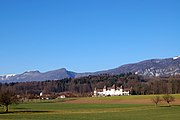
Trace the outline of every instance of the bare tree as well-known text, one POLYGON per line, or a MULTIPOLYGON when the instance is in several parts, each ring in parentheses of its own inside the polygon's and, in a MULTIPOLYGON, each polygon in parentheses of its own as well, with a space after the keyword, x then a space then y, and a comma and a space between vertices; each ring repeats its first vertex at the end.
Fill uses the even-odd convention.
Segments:
POLYGON ((166 94, 163 96, 164 101, 166 101, 170 107, 170 102, 173 102, 175 99, 172 95, 166 94))
POLYGON ((161 96, 155 96, 151 99, 154 104, 155 102, 156 107, 160 101, 162 101, 160 97, 161 96))
POLYGON ((9 105, 14 104, 18 104, 19 102, 19 100, 17 96, 14 96, 16 95, 12 92, 8 90, 6 91, 1 91, 0 96, 0 105, 4 107, 5 108, 5 112, 8 112, 9 108, 8 110, 9 105))

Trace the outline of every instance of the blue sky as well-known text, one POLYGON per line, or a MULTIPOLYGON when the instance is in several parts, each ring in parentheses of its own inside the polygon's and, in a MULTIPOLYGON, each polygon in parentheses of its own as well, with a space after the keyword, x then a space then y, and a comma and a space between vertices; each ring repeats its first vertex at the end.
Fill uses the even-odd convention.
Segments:
POLYGON ((27 70, 39 70, 43 72, 46 71, 62 68, 66 68, 73 71, 80 72, 96 71, 114 68, 124 64, 137 62, 148 59, 155 58, 166 58, 180 55, 180 0, 0 0, 0 56, 0 74, 21 73, 27 70))

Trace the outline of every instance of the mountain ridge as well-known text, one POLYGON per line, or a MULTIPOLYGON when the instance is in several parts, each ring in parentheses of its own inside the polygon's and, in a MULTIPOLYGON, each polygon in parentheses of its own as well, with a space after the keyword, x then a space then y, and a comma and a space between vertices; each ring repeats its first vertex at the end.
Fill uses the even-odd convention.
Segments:
POLYGON ((63 68, 55 70, 49 71, 42 73, 39 71, 38 70, 34 71, 27 71, 21 74, 16 74, 0 76, 0 82, 4 83, 5 82, 21 82, 36 81, 55 80, 60 80, 66 78, 75 78, 87 76, 91 75, 95 75, 106 74, 115 75, 123 73, 127 73, 131 72, 139 75, 148 76, 155 76, 153 77, 162 76, 168 76, 180 74, 180 56, 177 56, 177 57, 161 59, 151 59, 142 61, 135 63, 125 64, 113 69, 105 70, 104 71, 90 72, 78 73, 71 71, 66 70, 68 69, 63 68))

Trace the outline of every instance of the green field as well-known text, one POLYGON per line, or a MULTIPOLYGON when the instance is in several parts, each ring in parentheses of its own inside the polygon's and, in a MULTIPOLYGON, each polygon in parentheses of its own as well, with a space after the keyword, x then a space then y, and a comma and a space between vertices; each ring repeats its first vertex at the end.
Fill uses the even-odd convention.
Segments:
POLYGON ((177 101, 179 101, 180 95, 174 95, 177 99, 176 103, 169 107, 165 104, 167 103, 162 103, 157 107, 152 103, 149 102, 149 100, 152 96, 147 95, 149 96, 128 96, 108 97, 86 98, 77 98, 73 99, 55 100, 37 101, 22 103, 24 104, 14 105, 10 106, 10 112, 8 113, 3 113, 1 108, 0 116, 0 120, 55 120, 59 119, 62 120, 170 120, 179 120, 180 118, 180 106, 177 101), (141 104, 142 103, 135 103, 139 100, 145 101, 141 104), (95 101, 105 101, 101 103, 95 101), (125 103, 123 103, 127 101, 129 102, 125 103), (147 105, 146 103, 146 99, 147 101, 147 105), (113 102, 116 101, 115 103, 113 102), (119 103, 116 102, 118 101, 119 103))

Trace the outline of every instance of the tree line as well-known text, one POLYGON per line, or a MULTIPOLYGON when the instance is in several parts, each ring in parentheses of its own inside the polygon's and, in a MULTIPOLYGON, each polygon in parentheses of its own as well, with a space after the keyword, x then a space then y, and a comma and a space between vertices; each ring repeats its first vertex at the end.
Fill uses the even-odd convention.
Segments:
POLYGON ((90 76, 78 78, 68 78, 60 80, 51 80, 43 81, 25 82, 4 84, 0 84, 0 88, 1 90, 5 90, 7 89, 15 92, 16 94, 24 96, 37 95, 41 92, 46 93, 54 93, 67 92, 71 92, 78 95, 79 96, 91 96, 93 92, 95 87, 98 89, 102 89, 106 84, 107 87, 111 87, 114 83, 117 86, 121 86, 121 84, 124 88, 128 88, 131 89, 130 93, 135 95, 156 94, 173 94, 180 93, 180 77, 179 75, 175 76, 165 77, 145 77, 141 76, 131 73, 126 73, 128 74, 112 75, 105 74, 94 76, 90 76))

